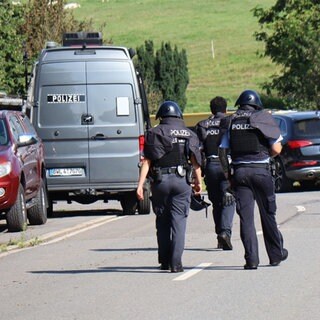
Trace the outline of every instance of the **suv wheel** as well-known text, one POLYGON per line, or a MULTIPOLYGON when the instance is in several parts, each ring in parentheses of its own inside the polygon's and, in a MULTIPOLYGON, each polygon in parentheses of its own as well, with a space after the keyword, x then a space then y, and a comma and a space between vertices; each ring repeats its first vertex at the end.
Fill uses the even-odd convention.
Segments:
POLYGON ((28 209, 27 213, 28 219, 31 225, 38 225, 45 224, 47 220, 47 208, 46 193, 46 189, 45 184, 43 180, 41 180, 40 187, 36 197, 33 200, 35 204, 29 209, 28 209))
POLYGON ((275 185, 275 191, 280 193, 281 192, 285 192, 292 191, 293 189, 293 181, 287 178, 283 164, 280 158, 281 157, 278 157, 274 158, 275 171, 274 175, 275 185))
POLYGON ((17 198, 15 203, 10 209, 7 213, 6 218, 7 223, 8 231, 13 232, 17 232, 22 231, 26 228, 27 222, 27 212, 23 186, 20 184, 19 186, 17 198))

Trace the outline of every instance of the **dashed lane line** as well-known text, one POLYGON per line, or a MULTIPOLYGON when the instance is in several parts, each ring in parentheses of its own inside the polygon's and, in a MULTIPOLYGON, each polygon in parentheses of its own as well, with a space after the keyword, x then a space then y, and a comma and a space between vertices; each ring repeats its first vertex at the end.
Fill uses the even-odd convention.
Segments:
POLYGON ((173 281, 181 281, 186 280, 190 278, 198 273, 213 264, 211 263, 202 263, 197 266, 189 271, 173 279, 173 281))
MULTIPOLYGON (((189 271, 173 279, 173 281, 181 281, 186 280, 190 278, 203 270, 213 264, 211 263, 202 263, 197 266, 189 271)), ((296 206, 297 212, 293 217, 291 217, 280 224, 279 225, 279 226, 282 225, 289 220, 307 210, 306 209, 304 206, 296 206)), ((257 231, 257 235, 262 235, 262 231, 260 230, 261 231, 257 231)))
POLYGON ((299 213, 307 211, 305 210, 307 209, 303 206, 296 206, 298 214, 299 213))

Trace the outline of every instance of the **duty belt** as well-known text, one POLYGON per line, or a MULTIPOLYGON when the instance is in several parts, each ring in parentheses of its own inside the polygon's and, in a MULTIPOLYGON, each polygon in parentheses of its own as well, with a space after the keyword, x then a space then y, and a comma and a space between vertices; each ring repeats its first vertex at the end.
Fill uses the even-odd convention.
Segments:
POLYGON ((172 166, 174 167, 166 167, 160 168, 161 173, 163 174, 167 174, 176 173, 177 171, 177 166, 172 166))
POLYGON ((234 164, 232 165, 234 169, 242 167, 253 168, 262 168, 269 169, 270 167, 269 163, 242 163, 238 164, 234 164))
POLYGON ((220 162, 219 158, 210 157, 206 159, 208 163, 209 162, 213 162, 218 163, 220 162))

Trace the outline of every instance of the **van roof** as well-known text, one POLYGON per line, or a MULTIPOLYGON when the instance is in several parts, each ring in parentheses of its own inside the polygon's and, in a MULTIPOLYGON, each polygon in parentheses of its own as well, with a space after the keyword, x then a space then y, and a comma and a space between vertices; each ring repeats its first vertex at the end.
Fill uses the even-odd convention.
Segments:
POLYGON ((44 49, 42 52, 39 60, 44 61, 70 60, 91 60, 104 59, 127 60, 131 60, 130 52, 127 48, 123 47, 115 46, 91 46, 83 48, 73 47, 59 47, 44 49))

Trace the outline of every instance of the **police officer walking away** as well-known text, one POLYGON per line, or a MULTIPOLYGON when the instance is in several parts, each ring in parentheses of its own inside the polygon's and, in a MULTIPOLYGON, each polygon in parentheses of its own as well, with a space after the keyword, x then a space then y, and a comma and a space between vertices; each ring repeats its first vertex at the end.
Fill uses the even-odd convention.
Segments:
POLYGON ((186 223, 190 205, 192 186, 196 194, 201 193, 201 155, 199 149, 199 141, 195 133, 186 127, 184 123, 182 113, 177 103, 173 101, 165 101, 159 108, 155 118, 161 120, 159 125, 147 131, 145 138, 145 143, 144 152, 145 158, 142 164, 137 190, 137 196, 139 200, 143 199, 143 186, 148 173, 150 174, 152 179, 151 184, 153 210, 156 215, 156 224, 158 247, 158 258, 161 270, 171 270, 171 272, 183 272, 182 258, 185 242, 186 223))
POLYGON ((235 204, 233 195, 228 192, 229 183, 225 176, 220 163, 218 155, 218 143, 220 135, 220 121, 226 116, 227 102, 223 97, 217 96, 210 101, 210 107, 212 115, 207 119, 201 121, 196 125, 195 129, 202 146, 202 149, 204 158, 204 177, 209 199, 213 205, 213 217, 215 225, 215 233, 217 234, 218 248, 225 250, 232 250, 231 238, 233 218, 235 209, 235 204))
POLYGON ((270 156, 273 157, 277 155, 281 152, 281 141, 282 139, 279 128, 273 119, 270 113, 264 111, 259 95, 254 90, 245 90, 240 95, 236 102, 235 106, 239 106, 237 111, 227 119, 230 121, 223 121, 222 127, 226 129, 221 142, 219 153, 221 164, 228 178, 230 173, 226 150, 230 148, 233 172, 232 183, 236 199, 236 206, 240 219, 240 234, 245 250, 245 262, 244 269, 257 269, 259 264, 258 242, 254 222, 254 205, 256 200, 259 209, 264 240, 267 253, 269 260, 271 266, 277 266, 288 257, 288 251, 283 248, 283 238, 277 226, 276 217, 276 200, 273 179, 269 167, 270 156))

